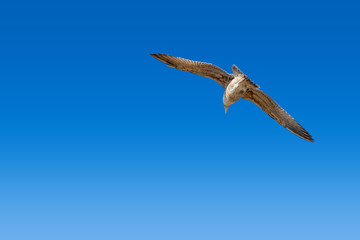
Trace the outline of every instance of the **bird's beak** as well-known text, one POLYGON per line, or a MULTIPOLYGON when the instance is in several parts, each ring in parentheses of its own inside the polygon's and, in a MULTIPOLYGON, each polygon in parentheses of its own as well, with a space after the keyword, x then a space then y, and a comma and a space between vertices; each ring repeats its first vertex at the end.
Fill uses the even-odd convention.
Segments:
POLYGON ((224 106, 225 110, 225 114, 226 114, 229 107, 230 106, 224 106))

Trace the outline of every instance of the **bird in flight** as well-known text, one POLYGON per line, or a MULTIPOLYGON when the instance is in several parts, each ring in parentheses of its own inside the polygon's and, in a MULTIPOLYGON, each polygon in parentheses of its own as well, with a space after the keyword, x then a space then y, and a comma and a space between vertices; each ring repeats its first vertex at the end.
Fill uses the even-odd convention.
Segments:
POLYGON ((150 53, 151 56, 166 64, 170 67, 189 72, 213 79, 221 85, 225 90, 223 97, 223 103, 225 110, 225 115, 230 105, 242 98, 251 101, 257 105, 271 117, 284 127, 296 135, 308 141, 312 142, 314 141, 311 135, 292 117, 271 98, 261 90, 259 90, 259 86, 252 81, 236 66, 232 65, 233 74, 228 73, 222 69, 212 64, 196 61, 188 60, 183 58, 171 56, 166 54, 158 54, 150 53))

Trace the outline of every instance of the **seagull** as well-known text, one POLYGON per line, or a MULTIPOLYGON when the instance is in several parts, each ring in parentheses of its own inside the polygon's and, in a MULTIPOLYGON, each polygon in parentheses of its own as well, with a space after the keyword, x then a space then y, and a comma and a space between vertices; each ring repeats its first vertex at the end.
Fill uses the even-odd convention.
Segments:
POLYGON ((214 80, 220 84, 225 90, 223 97, 223 103, 225 110, 225 114, 226 114, 230 105, 242 98, 251 101, 257 105, 272 118, 276 120, 281 125, 297 136, 311 142, 314 141, 311 135, 292 117, 271 98, 261 90, 259 90, 259 86, 252 81, 236 66, 232 65, 233 74, 228 73, 222 69, 212 64, 208 63, 190 60, 165 54, 160 54, 150 53, 151 56, 166 64, 170 67, 200 75, 214 80))

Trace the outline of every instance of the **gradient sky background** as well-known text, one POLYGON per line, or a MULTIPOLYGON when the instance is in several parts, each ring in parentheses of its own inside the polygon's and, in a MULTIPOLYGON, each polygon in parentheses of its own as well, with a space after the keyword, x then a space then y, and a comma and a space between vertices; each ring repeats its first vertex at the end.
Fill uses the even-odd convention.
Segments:
POLYGON ((30 4, 11 1, 0 6, 0 239, 69 240, 115 239, 138 240, 211 240, 216 239, 243 240, 309 240, 360 240, 360 172, 359 109, 360 4, 344 1, 288 3, 277 1, 271 3, 257 2, 247 3, 222 1, 218 3, 187 1, 180 3, 160 2, 124 4, 107 1, 66 1, 38 2, 30 4), (212 63, 230 72, 234 63, 304 126, 315 137, 315 144, 304 141, 283 128, 252 103, 242 100, 231 106, 226 116, 222 104, 223 89, 212 80, 170 68, 150 56, 149 52, 158 52, 212 63))

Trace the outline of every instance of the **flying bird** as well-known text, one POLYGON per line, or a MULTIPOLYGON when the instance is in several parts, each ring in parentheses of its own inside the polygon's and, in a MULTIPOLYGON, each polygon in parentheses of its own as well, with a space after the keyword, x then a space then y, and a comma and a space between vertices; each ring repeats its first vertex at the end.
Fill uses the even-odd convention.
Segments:
POLYGON ((220 84, 225 90, 223 97, 223 103, 225 110, 225 115, 230 105, 242 98, 251 101, 257 105, 271 117, 284 127, 296 135, 308 141, 312 142, 314 141, 311 135, 292 117, 271 98, 261 90, 259 90, 259 86, 252 81, 236 66, 232 65, 233 74, 228 73, 222 69, 212 64, 203 62, 188 60, 183 58, 171 56, 166 54, 158 54, 150 53, 151 56, 166 64, 170 67, 200 75, 214 80, 220 84))

